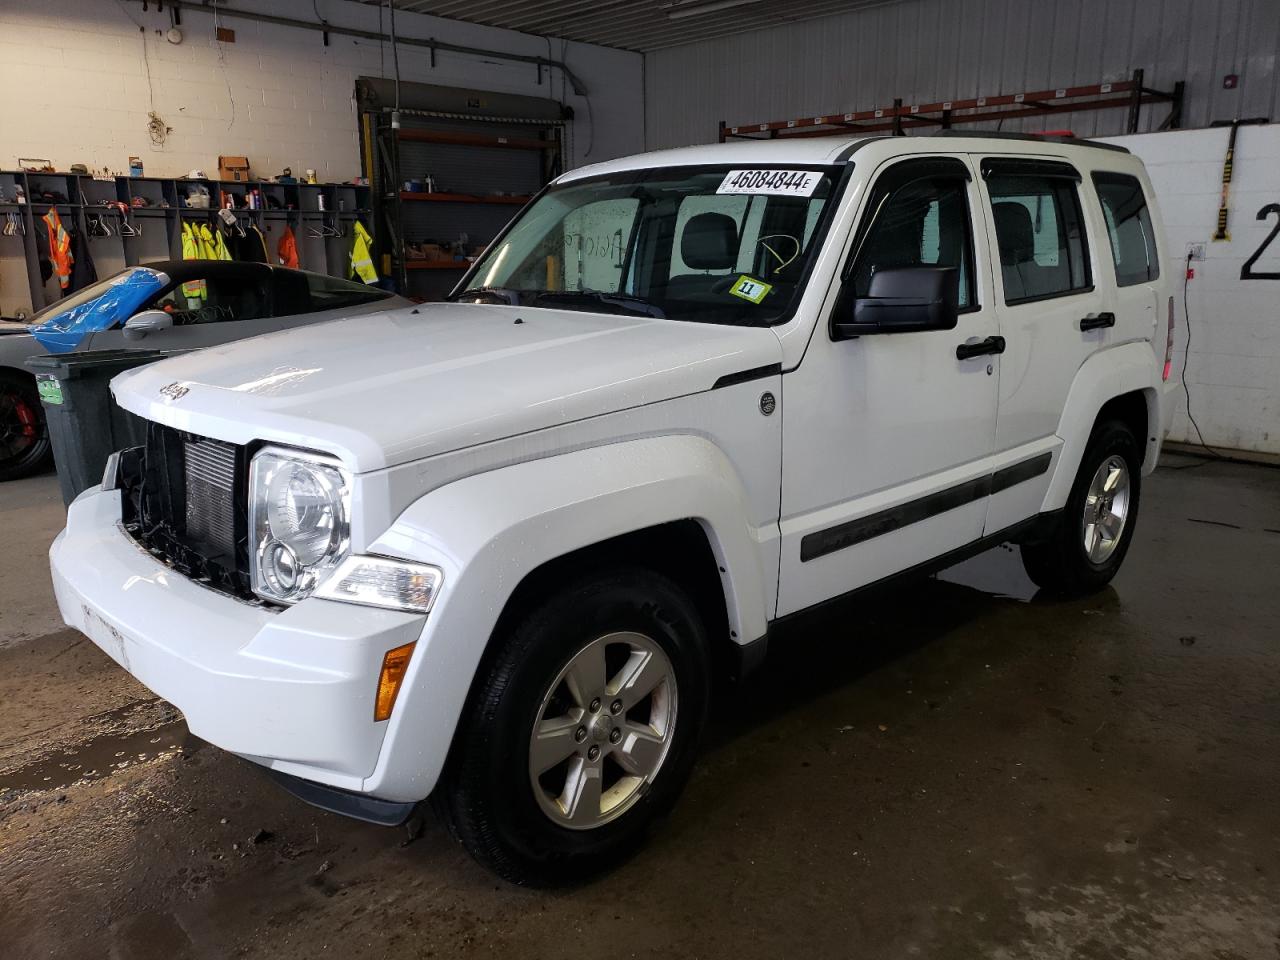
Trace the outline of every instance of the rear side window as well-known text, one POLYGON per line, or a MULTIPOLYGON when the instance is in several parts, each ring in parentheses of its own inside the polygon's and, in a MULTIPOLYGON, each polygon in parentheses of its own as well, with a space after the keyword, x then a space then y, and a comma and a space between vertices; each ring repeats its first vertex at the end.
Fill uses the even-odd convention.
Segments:
POLYGON ((1106 222, 1118 286, 1127 286, 1156 280, 1159 275, 1159 265, 1154 233, 1147 204, 1140 182, 1134 177, 1122 174, 1098 172, 1093 174, 1093 179, 1106 222))
POLYGON ((1011 304, 1059 296, 1086 290, 1091 287, 1083 223, 1076 181, 1069 176, 1009 175, 993 172, 987 180, 998 244, 1006 303, 1011 304))

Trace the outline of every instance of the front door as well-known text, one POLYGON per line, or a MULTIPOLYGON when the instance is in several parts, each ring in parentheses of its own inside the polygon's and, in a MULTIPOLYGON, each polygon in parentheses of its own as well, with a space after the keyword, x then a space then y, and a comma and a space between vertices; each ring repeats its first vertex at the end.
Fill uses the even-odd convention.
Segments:
POLYGON ((281 324, 273 319, 270 272, 259 264, 245 264, 242 271, 225 262, 211 261, 213 267, 203 279, 204 291, 202 296, 187 296, 192 290, 190 278, 186 284, 177 283, 140 309, 160 309, 170 314, 174 322, 172 327, 153 332, 140 339, 127 339, 121 326, 94 333, 88 345, 91 350, 119 349, 174 350, 197 349, 258 335, 280 328, 281 324))
POLYGON ((833 341, 826 317, 822 317, 801 365, 783 378, 784 446, 781 516, 782 553, 778 615, 785 615, 928 561, 980 538, 985 514, 996 419, 1000 332, 991 306, 986 233, 973 231, 979 201, 970 164, 963 157, 931 157, 891 161, 878 171, 850 248, 833 311, 849 311, 854 297, 866 295, 876 270, 917 266, 946 266, 958 269, 960 313, 956 329, 872 335, 833 341))

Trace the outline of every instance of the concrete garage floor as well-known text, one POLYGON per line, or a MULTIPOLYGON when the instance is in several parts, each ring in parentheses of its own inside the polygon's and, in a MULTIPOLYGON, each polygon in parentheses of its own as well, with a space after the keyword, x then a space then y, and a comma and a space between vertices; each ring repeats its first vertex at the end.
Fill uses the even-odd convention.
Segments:
POLYGON ((44 551, 63 518, 53 476, 2 487, 0 503, 0 917, 2 957, 376 957, 559 956, 1269 958, 1280 955, 1280 470, 1174 457, 1147 485, 1138 540, 1113 588, 1083 602, 1036 602, 1014 554, 1002 548, 870 606, 844 610, 774 652, 760 680, 718 699, 707 750, 677 811, 640 856, 610 876, 580 889, 545 893, 508 887, 474 866, 429 815, 419 831, 377 829, 314 811, 289 798, 247 764, 186 736, 182 721, 55 616, 44 551))

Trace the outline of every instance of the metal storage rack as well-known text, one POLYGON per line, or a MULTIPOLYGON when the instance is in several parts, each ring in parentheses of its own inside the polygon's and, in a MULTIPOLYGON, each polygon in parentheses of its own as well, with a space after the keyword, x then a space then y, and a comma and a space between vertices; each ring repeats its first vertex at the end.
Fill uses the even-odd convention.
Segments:
POLYGON ((386 84, 368 77, 357 80, 365 167, 372 180, 376 247, 379 271, 392 275, 400 292, 419 300, 440 300, 453 288, 477 255, 544 184, 562 171, 564 109, 555 101, 406 83, 399 130, 392 127, 386 84), (434 256, 413 256, 409 245, 431 242, 434 256))
POLYGON ((216 218, 221 193, 234 196, 234 211, 241 223, 256 225, 263 233, 273 263, 277 239, 286 225, 294 229, 301 269, 344 277, 349 274, 352 223, 359 218, 368 226, 372 212, 369 187, 350 184, 284 184, 259 181, 230 181, 119 177, 104 180, 77 174, 0 170, 0 228, 15 214, 17 227, 13 235, 0 234, 0 317, 27 316, 62 297, 56 278, 42 283, 39 262, 42 252, 36 223, 51 207, 56 207, 65 227, 85 232, 99 279, 126 267, 155 260, 181 258, 181 222, 209 222, 216 218), (184 206, 187 190, 197 184, 210 191, 210 209, 184 206), (102 218, 111 230, 111 236, 96 236, 88 231, 91 219, 102 218), (263 198, 263 209, 247 209, 246 196, 256 188, 263 198), (66 198, 65 202, 40 201, 37 196, 49 190, 66 198), (15 202, 19 186, 27 202, 15 202), (279 205, 276 209, 267 208, 269 196, 279 205), (136 197, 146 201, 146 206, 133 206, 136 197), (314 237, 313 231, 340 235, 314 237), (127 212, 106 204, 123 203, 127 212), (119 228, 127 222, 134 235, 119 228))
POLYGON ((1129 134, 1139 132, 1142 105, 1167 103, 1171 109, 1159 129, 1176 129, 1180 126, 1185 86, 1180 80, 1167 92, 1144 86, 1144 71, 1136 68, 1130 80, 918 104, 908 104, 898 97, 890 107, 781 120, 730 125, 721 120, 718 140, 824 136, 868 132, 887 132, 902 136, 912 129, 951 129, 954 125, 1121 108, 1128 109, 1126 129, 1129 134))

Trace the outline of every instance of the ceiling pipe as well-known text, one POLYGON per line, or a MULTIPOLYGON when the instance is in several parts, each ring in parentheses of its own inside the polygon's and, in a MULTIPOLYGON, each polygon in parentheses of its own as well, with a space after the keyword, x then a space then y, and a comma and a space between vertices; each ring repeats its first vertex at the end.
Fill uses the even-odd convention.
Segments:
MULTIPOLYGON (((214 14, 223 19, 232 18, 259 22, 375 41, 386 41, 392 39, 381 32, 335 25, 331 22, 320 23, 232 8, 221 2, 215 4, 207 0, 165 0, 172 8, 214 14)), ((462 45, 429 38, 400 37, 395 38, 399 45, 422 47, 439 52, 445 52, 531 64, 561 70, 568 80, 575 96, 587 96, 587 87, 565 62, 551 58, 462 45)), ((150 0, 131 0, 145 6, 150 0)))

